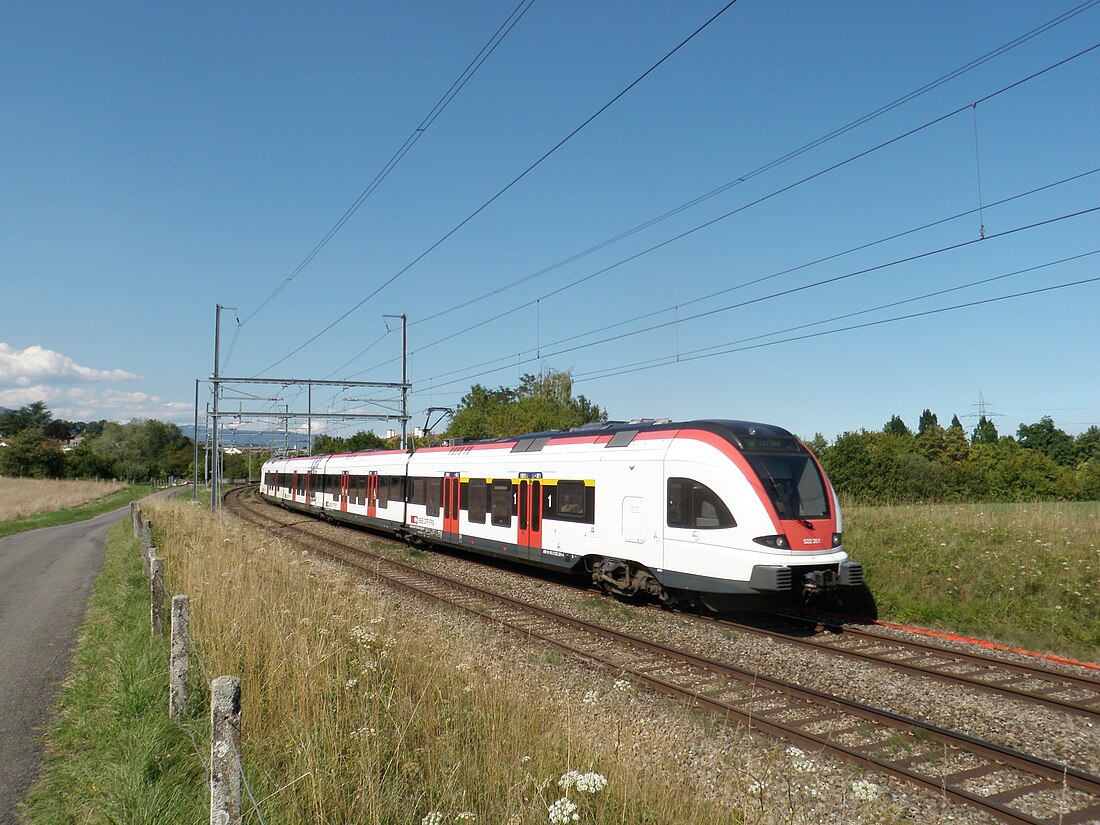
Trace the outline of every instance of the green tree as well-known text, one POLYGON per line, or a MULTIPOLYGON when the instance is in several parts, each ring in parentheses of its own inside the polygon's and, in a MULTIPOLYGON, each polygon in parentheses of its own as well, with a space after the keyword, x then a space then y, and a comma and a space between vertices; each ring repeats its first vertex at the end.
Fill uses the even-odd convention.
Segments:
POLYGON ((15 410, 8 410, 0 414, 0 433, 4 433, 9 436, 13 436, 25 430, 30 429, 44 430, 52 418, 52 414, 46 407, 44 402, 37 401, 15 410))
POLYGON ((569 371, 550 371, 542 376, 524 375, 518 388, 500 387, 494 391, 476 384, 461 401, 445 434, 449 438, 460 437, 472 439, 512 437, 523 433, 566 429, 606 419, 606 412, 582 395, 574 397, 572 391, 572 379, 569 371))
POLYGON ((927 408, 921 414, 918 425, 918 435, 923 435, 930 427, 939 427, 937 415, 927 408))
POLYGON ((111 467, 113 476, 122 479, 163 479, 169 476, 185 477, 190 473, 193 456, 193 442, 184 436, 176 425, 153 420, 135 420, 124 426, 110 421, 104 424, 102 434, 93 440, 92 447, 99 459, 111 467))
POLYGON ((71 423, 63 420, 51 420, 44 428, 44 433, 48 437, 61 442, 68 442, 73 436, 73 431, 71 423))
POLYGON ((59 443, 47 437, 40 427, 23 428, 11 438, 9 447, 0 449, 0 474, 15 477, 58 478, 63 475, 65 463, 65 455, 59 443))
POLYGON ((1077 461, 1080 463, 1086 463, 1093 459, 1100 460, 1100 428, 1096 425, 1092 425, 1084 432, 1077 436, 1074 440, 1074 444, 1077 455, 1077 461))
POLYGON ((1018 443, 1026 449, 1039 451, 1061 466, 1074 466, 1077 462, 1077 451, 1073 438, 1059 428, 1055 427, 1051 417, 1043 416, 1039 422, 1030 425, 1020 424, 1017 434, 1018 443))
POLYGON ((945 457, 948 461, 957 462, 969 459, 970 445, 960 421, 955 415, 950 426, 945 432, 945 457))
POLYGON ((112 463, 94 449, 94 439, 86 439, 65 455, 65 476, 72 478, 107 479, 116 477, 112 463))
MULTIPOLYGON (((923 427, 916 437, 917 450, 926 460, 938 462, 946 460, 947 448, 947 431, 937 423, 933 422, 923 427)), ((965 434, 962 439, 965 445, 965 434)))
POLYGON ((971 436, 971 444, 995 444, 999 438, 996 426, 982 414, 971 436))
POLYGON ((811 450, 817 457, 819 462, 829 448, 828 442, 822 433, 817 432, 812 439, 808 439, 803 442, 807 448, 811 450))
POLYGON ((907 436, 912 435, 912 433, 899 415, 893 415, 883 428, 884 433, 901 436, 907 436))
POLYGON ((392 443, 371 432, 361 431, 347 438, 335 436, 321 435, 315 436, 313 444, 313 454, 318 455, 375 450, 392 449, 392 443))

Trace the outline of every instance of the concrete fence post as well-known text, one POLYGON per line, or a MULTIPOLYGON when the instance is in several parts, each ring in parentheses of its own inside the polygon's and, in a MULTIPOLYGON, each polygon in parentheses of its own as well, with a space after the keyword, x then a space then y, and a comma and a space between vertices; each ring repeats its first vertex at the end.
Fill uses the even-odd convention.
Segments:
POLYGON ((151 630, 153 636, 161 636, 163 631, 163 608, 165 596, 163 577, 163 560, 155 556, 150 559, 149 566, 149 576, 151 599, 151 630))
POLYGON ((210 825, 241 825, 241 792, 242 782, 240 756, 241 704, 239 678, 232 676, 220 676, 212 684, 211 728, 210 825))
POLYGON ((147 579, 149 579, 150 573, 150 563, 152 559, 157 557, 157 549, 154 547, 143 548, 141 552, 142 558, 143 576, 147 579))
POLYGON ((146 549, 152 545, 152 525, 150 520, 142 520, 141 535, 142 548, 146 549))
POLYGON ((185 595, 174 595, 171 604, 169 690, 169 715, 172 720, 178 721, 186 714, 189 661, 189 598, 185 595))

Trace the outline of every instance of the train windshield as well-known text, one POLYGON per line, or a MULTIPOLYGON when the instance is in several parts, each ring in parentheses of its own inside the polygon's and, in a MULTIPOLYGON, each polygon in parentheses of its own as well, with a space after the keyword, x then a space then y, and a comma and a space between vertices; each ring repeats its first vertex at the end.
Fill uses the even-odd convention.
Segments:
POLYGON ((744 454, 769 495, 780 518, 795 519, 823 518, 829 516, 829 500, 824 481, 816 463, 808 453, 794 440, 783 439, 785 444, 754 445, 756 450, 746 450, 744 454))

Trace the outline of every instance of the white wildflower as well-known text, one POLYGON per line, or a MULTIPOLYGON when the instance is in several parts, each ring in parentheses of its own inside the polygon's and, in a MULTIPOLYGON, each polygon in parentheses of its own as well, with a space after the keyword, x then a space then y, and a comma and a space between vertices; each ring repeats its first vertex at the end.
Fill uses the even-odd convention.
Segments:
POLYGON ((786 753, 792 760, 793 766, 798 772, 807 773, 815 770, 815 765, 811 758, 809 758, 805 752, 794 746, 787 747, 786 753))
POLYGON ((598 703, 599 699, 599 693, 595 690, 590 690, 585 693, 582 702, 587 705, 594 705, 598 703))
POLYGON ((454 821, 456 822, 471 822, 477 820, 476 814, 469 811, 464 811, 457 814, 454 821))
POLYGON ((533 758, 529 755, 524 755, 520 760, 521 764, 524 763, 530 762, 533 758))
POLYGON ((422 818, 421 825, 442 825, 443 819, 443 814, 438 811, 432 811, 422 818))
POLYGON ((548 807, 549 822, 552 825, 566 825, 567 823, 580 821, 577 812, 578 805, 567 798, 561 798, 548 807))
POLYGON ((580 773, 576 771, 570 771, 562 775, 558 782, 559 787, 566 791, 575 787, 579 792, 594 794, 606 787, 608 781, 603 775, 596 772, 580 773))
POLYGON ((345 684, 345 688, 348 690, 351 690, 358 686, 358 679, 354 677, 349 678, 345 684))

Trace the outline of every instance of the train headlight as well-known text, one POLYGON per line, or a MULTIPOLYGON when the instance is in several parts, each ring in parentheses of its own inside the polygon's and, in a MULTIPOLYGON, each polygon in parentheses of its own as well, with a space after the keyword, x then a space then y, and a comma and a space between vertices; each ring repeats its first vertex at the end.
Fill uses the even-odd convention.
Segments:
POLYGON ((767 536, 754 537, 753 541, 770 548, 783 550, 788 549, 789 545, 785 535, 767 535, 767 536))
POLYGON ((837 532, 832 534, 832 547, 835 548, 841 546, 842 540, 842 533, 837 532))

